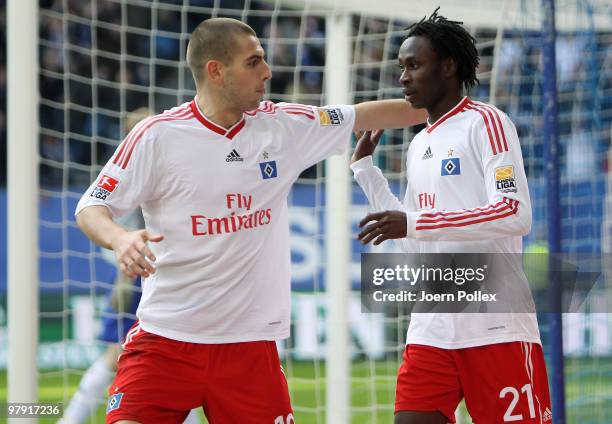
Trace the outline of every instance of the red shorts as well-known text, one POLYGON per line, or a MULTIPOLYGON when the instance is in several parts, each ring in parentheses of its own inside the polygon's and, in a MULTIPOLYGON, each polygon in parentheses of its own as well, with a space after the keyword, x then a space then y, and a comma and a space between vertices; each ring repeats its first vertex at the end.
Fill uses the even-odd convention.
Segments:
POLYGON ((397 380, 395 411, 440 411, 451 423, 455 422, 454 412, 463 397, 467 407, 474 423, 552 423, 552 413, 545 362, 541 346, 535 343, 511 342, 452 350, 420 345, 410 345, 406 347, 397 380))
POLYGON ((200 344, 176 341, 146 332, 136 323, 127 335, 124 350, 119 359, 117 375, 109 390, 106 420, 108 424, 121 420, 133 420, 143 424, 182 423, 191 409, 202 406, 210 424, 239 423, 293 424, 293 418, 287 383, 281 367, 275 342, 268 341, 222 344, 200 344))

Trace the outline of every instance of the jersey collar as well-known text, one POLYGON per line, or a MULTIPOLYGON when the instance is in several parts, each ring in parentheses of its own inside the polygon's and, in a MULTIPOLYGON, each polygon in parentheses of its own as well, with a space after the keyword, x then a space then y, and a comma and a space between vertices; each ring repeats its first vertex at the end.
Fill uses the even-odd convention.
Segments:
POLYGON ((205 117, 205 116, 201 111, 199 107, 195 98, 190 104, 191 109, 196 117, 205 127, 214 132, 231 140, 240 132, 245 125, 245 120, 244 116, 235 124, 231 128, 227 129, 217 124, 205 117))
POLYGON ((431 124, 428 119, 427 123, 427 127, 426 132, 430 133, 445 121, 451 117, 463 111, 464 111, 470 100, 466 95, 456 106, 455 106, 441 117, 435 122, 431 124))

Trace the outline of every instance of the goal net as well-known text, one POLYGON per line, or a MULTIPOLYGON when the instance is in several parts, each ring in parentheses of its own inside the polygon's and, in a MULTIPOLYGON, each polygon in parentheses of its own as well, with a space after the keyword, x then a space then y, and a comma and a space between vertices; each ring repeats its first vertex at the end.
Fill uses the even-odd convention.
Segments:
MULTIPOLYGON (((542 67, 539 1, 505 0, 492 9, 489 2, 473 0, 461 3, 424 1, 410 6, 399 0, 329 2, 286 0, 93 0, 89 1, 45 0, 40 2, 40 253, 40 341, 38 357, 40 400, 69 402, 84 372, 109 346, 97 339, 103 321, 113 316, 106 306, 114 280, 115 268, 77 228, 73 216, 76 202, 126 134, 130 112, 142 107, 157 113, 192 99, 196 92, 185 58, 188 35, 202 20, 211 17, 233 17, 249 23, 259 35, 274 76, 267 86, 267 100, 325 105, 327 18, 334 13, 349 15, 350 25, 350 102, 399 97, 397 54, 408 25, 431 13, 442 2, 440 14, 463 21, 477 40, 481 59, 478 76, 482 84, 470 93, 471 98, 493 103, 510 115, 519 130, 534 210, 533 232, 525 239, 526 246, 546 242, 546 209, 547 171, 544 161, 542 127, 542 67)), ((293 305, 291 338, 279 345, 290 389, 296 423, 324 423, 329 407, 326 376, 329 304, 325 268, 335 266, 349 268, 351 290, 347 296, 349 350, 348 409, 350 423, 384 423, 392 421, 396 373, 401 360, 409 317, 401 311, 391 314, 362 313, 359 297, 360 253, 368 251, 351 238, 351 263, 331 263, 325 254, 326 234, 325 168, 321 163, 303 173, 290 194, 290 208, 293 305)), ((612 114, 612 9, 605 1, 559 0, 558 58, 562 192, 559 205, 564 209, 562 240, 564 250, 597 253, 612 249, 612 209, 605 209, 610 183, 606 183, 612 114)), ((609 314, 581 314, 565 316, 566 389, 569 422, 598 423, 612 415, 612 320, 609 314)), ((386 131, 375 159, 398 195, 404 191, 404 151, 419 128, 386 131)), ((347 217, 354 235, 357 222, 370 210, 358 186, 350 186, 351 203, 347 217)), ((91 422, 102 422, 106 395, 101 391, 97 407, 86 418, 91 422)), ((540 319, 545 350, 549 349, 545 317, 540 319)), ((466 420, 465 412, 458 411, 458 421, 466 420)))

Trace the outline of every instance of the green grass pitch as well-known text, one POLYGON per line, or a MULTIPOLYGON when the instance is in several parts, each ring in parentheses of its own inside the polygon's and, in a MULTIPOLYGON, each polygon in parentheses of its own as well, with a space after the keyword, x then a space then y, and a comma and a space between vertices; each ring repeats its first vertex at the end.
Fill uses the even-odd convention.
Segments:
MULTIPOLYGON (((574 359, 566 361, 566 386, 568 423, 592 424, 607 423, 612 415, 612 358, 582 360, 574 359)), ((351 424, 389 424, 393 422, 393 405, 397 364, 392 361, 358 361, 352 363, 351 374, 351 424)), ((324 379, 325 367, 323 362, 297 362, 293 361, 285 364, 286 373, 291 376, 289 383, 297 424, 313 424, 325 423, 325 407, 326 387, 324 379)), ((57 402, 69 398, 77 388, 82 371, 65 373, 60 370, 53 371, 41 371, 39 396, 40 402, 57 402)), ((0 372, 0 402, 6 401, 6 372, 0 372)), ((104 406, 99 407, 95 416, 91 418, 90 423, 104 423, 104 406)), ((40 423, 55 423, 57 419, 40 419, 40 423)), ((7 421, 0 417, 0 423, 7 421)), ((462 422, 472 422, 468 419, 462 422)))

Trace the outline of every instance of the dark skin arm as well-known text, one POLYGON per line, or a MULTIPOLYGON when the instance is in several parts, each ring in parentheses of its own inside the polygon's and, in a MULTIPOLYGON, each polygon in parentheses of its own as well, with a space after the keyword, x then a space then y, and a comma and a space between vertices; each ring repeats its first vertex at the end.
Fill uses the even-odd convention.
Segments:
POLYGON ((356 132, 355 135, 358 140, 356 147, 351 158, 351 164, 365 157, 373 155, 374 152, 384 131, 385 130, 376 130, 374 131, 356 132))
MULTIPOLYGON (((360 221, 359 226, 363 230, 358 234, 358 238, 363 244, 367 244, 373 241, 373 245, 378 245, 386 240, 393 239, 405 238, 407 233, 406 213, 400 211, 385 211, 368 214, 365 218, 360 221)), ((351 159, 351 164, 373 154, 383 133, 383 130, 377 130, 373 132, 369 131, 356 133, 358 140, 356 147, 351 159)))

